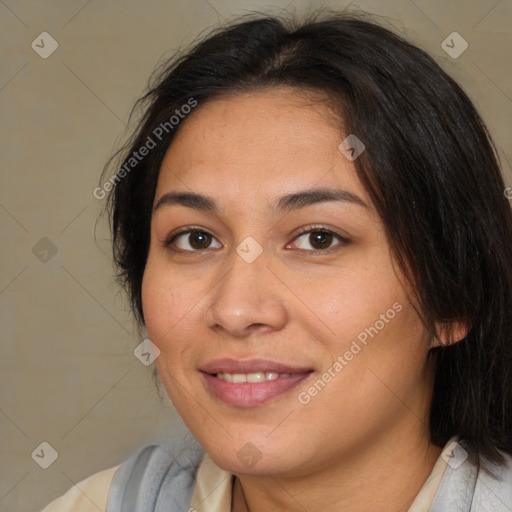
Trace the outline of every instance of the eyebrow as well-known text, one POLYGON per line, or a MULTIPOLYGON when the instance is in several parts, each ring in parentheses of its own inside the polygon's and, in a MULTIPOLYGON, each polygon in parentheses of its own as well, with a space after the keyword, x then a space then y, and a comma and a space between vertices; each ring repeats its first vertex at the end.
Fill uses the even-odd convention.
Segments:
MULTIPOLYGON (((315 188, 296 192, 279 197, 277 200, 270 204, 270 208, 275 214, 284 213, 304 208, 315 204, 334 201, 339 202, 353 204, 369 209, 369 205, 356 195, 350 192, 341 189, 325 188, 315 188)), ((219 210, 214 198, 193 192, 168 192, 159 199, 154 208, 154 212, 165 206, 180 205, 202 211, 218 214, 219 210)))

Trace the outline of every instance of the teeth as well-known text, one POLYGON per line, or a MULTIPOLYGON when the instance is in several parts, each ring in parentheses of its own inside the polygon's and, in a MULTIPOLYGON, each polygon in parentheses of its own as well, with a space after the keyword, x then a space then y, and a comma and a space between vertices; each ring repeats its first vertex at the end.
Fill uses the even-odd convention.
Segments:
POLYGON ((246 381, 252 383, 261 382, 265 380, 265 373, 259 372, 257 373, 253 373, 247 374, 246 379, 246 381))
POLYGON ((233 382, 233 376, 234 375, 225 373, 226 374, 217 374, 218 377, 224 379, 222 380, 226 380, 228 382, 233 382))
POLYGON ((266 380, 274 380, 280 377, 284 378, 292 376, 290 374, 284 373, 280 374, 275 372, 255 372, 257 373, 242 374, 220 373, 216 375, 219 378, 228 382, 237 383, 243 383, 247 382, 252 383, 262 382, 266 380))

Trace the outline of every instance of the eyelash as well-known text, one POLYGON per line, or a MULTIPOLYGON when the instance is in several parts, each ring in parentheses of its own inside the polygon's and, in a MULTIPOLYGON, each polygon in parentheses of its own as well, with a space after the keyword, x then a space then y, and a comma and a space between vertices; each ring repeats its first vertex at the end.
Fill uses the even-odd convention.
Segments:
MULTIPOLYGON (((320 250, 298 249, 301 251, 318 254, 325 254, 330 252, 338 246, 345 246, 349 244, 350 240, 333 231, 321 226, 312 225, 300 229, 293 239, 292 242, 304 235, 310 233, 323 233, 332 235, 339 240, 339 243, 325 249, 318 249, 320 250)), ((197 226, 187 226, 178 232, 171 235, 165 240, 164 245, 165 247, 175 253, 185 254, 189 253, 190 254, 204 252, 209 248, 205 249, 187 250, 174 249, 170 246, 179 236, 196 232, 204 233, 215 239, 213 235, 206 230, 197 226)))

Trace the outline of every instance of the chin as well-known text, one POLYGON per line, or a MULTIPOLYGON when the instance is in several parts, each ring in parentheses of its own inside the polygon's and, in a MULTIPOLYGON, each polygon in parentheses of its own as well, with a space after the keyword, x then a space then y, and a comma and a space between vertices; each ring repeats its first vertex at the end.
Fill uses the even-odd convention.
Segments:
MULTIPOLYGON (((220 467, 224 470, 237 475, 266 476, 270 474, 274 475, 286 472, 297 466, 289 464, 293 461, 289 460, 285 463, 273 454, 269 456, 262 453, 251 455, 249 454, 250 450, 239 458, 239 452, 219 453, 208 451, 210 458, 220 467)), ((242 452, 245 450, 242 447, 242 452)))
POLYGON ((278 474, 292 471, 298 467, 302 467, 304 461, 296 459, 300 452, 292 446, 296 443, 277 442, 268 437, 268 433, 251 435, 246 430, 243 435, 231 437, 226 435, 220 444, 211 439, 204 443, 198 440, 213 461, 224 470, 239 475, 259 475, 278 474))

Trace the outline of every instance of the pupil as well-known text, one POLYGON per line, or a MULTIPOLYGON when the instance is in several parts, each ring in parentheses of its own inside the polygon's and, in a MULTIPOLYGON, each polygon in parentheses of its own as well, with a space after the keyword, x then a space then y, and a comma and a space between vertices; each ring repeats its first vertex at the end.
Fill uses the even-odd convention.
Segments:
POLYGON ((332 241, 332 234, 323 232, 315 232, 310 234, 310 241, 313 247, 324 249, 329 247, 332 241), (320 247, 317 246, 320 245, 320 247))
POLYGON ((204 232, 198 231, 191 234, 191 246, 195 248, 195 249, 199 249, 204 248, 204 247, 209 245, 211 237, 211 236, 204 232))

